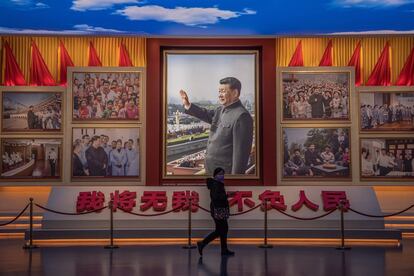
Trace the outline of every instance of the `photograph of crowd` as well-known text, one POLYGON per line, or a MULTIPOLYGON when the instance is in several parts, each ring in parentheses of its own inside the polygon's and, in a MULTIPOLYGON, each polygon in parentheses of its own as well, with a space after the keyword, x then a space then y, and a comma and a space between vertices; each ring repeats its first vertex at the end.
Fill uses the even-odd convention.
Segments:
POLYGON ((283 177, 288 178, 297 177, 306 178, 323 177, 327 178, 332 177, 350 177, 351 156, 350 143, 349 128, 282 128, 283 138, 283 169, 282 173, 283 177))
POLYGON ((414 138, 409 138, 405 139, 387 138, 380 139, 378 138, 365 138, 360 141, 361 147, 360 151, 361 157, 361 177, 388 178, 409 178, 414 179, 414 138))
POLYGON ((360 100, 360 122, 361 130, 370 131, 414 131, 414 93, 388 92, 365 92, 359 94, 360 100))
POLYGON ((62 124, 62 93, 58 92, 22 92, 15 91, 11 92, 2 92, 2 127, 3 131, 23 131, 27 132, 60 131, 62 124))
POLYGON ((61 176, 61 161, 62 139, 37 139, 15 138, 8 138, 6 139, 2 139, 2 155, 1 178, 8 179, 30 179, 54 178, 59 179, 61 176))
POLYGON ((257 93, 256 80, 257 52, 247 53, 207 53, 166 53, 166 98, 164 134, 164 176, 200 176, 211 175, 216 167, 221 167, 225 169, 227 175, 249 175, 256 178, 257 173, 255 136, 257 132, 253 129, 257 126, 256 97, 257 93))
POLYGON ((349 106, 350 84, 350 74, 347 72, 325 72, 321 73, 313 72, 282 72, 281 76, 282 80, 283 114, 283 119, 296 120, 349 120, 349 106))
POLYGON ((102 120, 140 120, 140 104, 142 92, 141 84, 142 80, 140 72, 110 72, 104 71, 99 73, 93 72, 74 72, 72 75, 72 84, 71 84, 73 99, 73 119, 85 121, 102 120))
POLYGON ((128 178, 132 177, 136 178, 140 176, 140 155, 139 128, 73 128, 72 151, 72 177, 78 177, 89 178, 93 177, 104 178, 128 178))

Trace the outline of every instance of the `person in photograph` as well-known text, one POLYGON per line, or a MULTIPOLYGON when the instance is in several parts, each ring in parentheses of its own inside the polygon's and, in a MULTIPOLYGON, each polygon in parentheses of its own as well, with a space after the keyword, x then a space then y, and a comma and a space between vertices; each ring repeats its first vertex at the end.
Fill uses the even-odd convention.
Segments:
POLYGON ((207 146, 207 152, 205 160, 205 164, 206 174, 211 174, 215 168, 221 167, 230 174, 245 174, 248 164, 248 162, 252 147, 253 135, 253 118, 240 101, 241 83, 237 78, 231 77, 227 77, 220 80, 218 100, 221 106, 214 110, 209 110, 198 106, 190 102, 186 92, 181 89, 180 94, 185 109, 185 113, 195 117, 211 125, 207 146))
MULTIPOLYGON (((139 155, 138 151, 134 147, 134 141, 130 138, 127 143, 126 153, 127 155, 126 173, 124 174, 127 176, 138 176, 139 174, 139 155)), ((139 144, 139 142, 138 141, 137 148, 139 144)))
POLYGON ((394 167, 394 163, 393 161, 387 153, 387 152, 385 148, 382 148, 380 154, 378 157, 378 161, 379 175, 381 176, 385 176, 392 171, 393 167, 394 167))
POLYGON ((130 99, 127 103, 125 110, 125 112, 126 118, 131 119, 139 118, 138 117, 138 108, 133 99, 130 99))
POLYGON ((106 169, 108 161, 108 158, 105 151, 101 146, 100 136, 93 136, 91 140, 90 141, 90 145, 88 149, 86 150, 85 154, 87 162, 87 166, 89 170, 90 176, 106 176, 106 169))
POLYGON ((54 177, 56 174, 56 165, 58 157, 56 152, 54 148, 51 148, 51 149, 48 154, 47 158, 49 162, 51 172, 51 176, 54 177))
POLYGON ((333 95, 333 97, 330 103, 330 107, 332 111, 332 114, 333 118, 341 118, 343 113, 342 110, 342 101, 340 97, 339 92, 335 91, 333 95))
POLYGON ((404 172, 409 172, 409 173, 413 172, 413 159, 412 154, 411 154, 407 152, 405 155, 404 162, 404 172))
POLYGON ((375 176, 374 167, 370 157, 369 150, 365 148, 362 148, 361 151, 361 164, 362 176, 375 176))
POLYGON ((324 105, 325 99, 322 95, 320 90, 319 89, 315 89, 315 91, 309 98, 308 102, 311 106, 311 112, 312 118, 323 118, 324 112, 324 105))
POLYGON ((84 166, 81 160, 81 157, 82 143, 80 139, 76 139, 73 144, 72 161, 72 175, 75 176, 88 176, 89 174, 88 170, 84 168, 84 166))
POLYGON ((29 130, 30 129, 35 129, 37 124, 37 117, 33 111, 34 106, 33 108, 32 104, 29 108, 27 115, 27 121, 29 130))
POLYGON ((350 163, 350 152, 348 147, 346 147, 344 151, 342 163, 342 166, 347 167, 349 167, 350 163))
POLYGON ((293 166, 291 166, 292 170, 293 170, 292 174, 298 176, 313 176, 313 172, 310 167, 306 166, 304 161, 302 157, 299 149, 295 149, 294 152, 293 156, 291 159, 292 164, 293 162, 293 166))
POLYGON ((305 153, 305 164, 308 166, 316 166, 322 164, 322 159, 318 153, 315 149, 315 144, 310 144, 306 152, 305 153))
POLYGON ((331 146, 325 146, 325 148, 324 152, 321 153, 321 156, 323 163, 334 164, 335 162, 335 157, 331 150, 331 146))
POLYGON ((112 150, 110 154, 110 163, 112 170, 112 176, 124 176, 125 174, 125 166, 127 162, 127 154, 124 148, 123 147, 122 140, 118 139, 117 142, 115 150, 112 150))

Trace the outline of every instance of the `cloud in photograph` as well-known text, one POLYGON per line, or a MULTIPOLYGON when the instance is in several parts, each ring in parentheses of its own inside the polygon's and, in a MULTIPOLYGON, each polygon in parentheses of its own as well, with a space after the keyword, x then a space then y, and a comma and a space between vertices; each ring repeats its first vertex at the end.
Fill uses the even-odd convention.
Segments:
POLYGON ((252 15, 256 14, 256 11, 249 9, 245 9, 241 11, 222 10, 217 7, 204 8, 196 7, 184 7, 166 8, 162 6, 154 5, 146 5, 144 6, 129 6, 116 11, 116 14, 122 15, 130 20, 137 21, 153 20, 163 22, 173 22, 183 24, 189 26, 204 26, 218 23, 220 21, 239 17, 243 15, 252 15))

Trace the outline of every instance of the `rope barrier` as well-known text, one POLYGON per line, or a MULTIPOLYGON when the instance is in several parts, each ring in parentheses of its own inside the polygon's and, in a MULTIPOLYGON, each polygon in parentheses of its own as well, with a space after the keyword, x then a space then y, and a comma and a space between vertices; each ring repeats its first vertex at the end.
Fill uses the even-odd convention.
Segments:
POLYGON ((260 204, 256 205, 256 206, 251 208, 251 209, 241 212, 233 214, 230 214, 230 216, 236 216, 245 214, 250 212, 256 209, 262 205, 260 204))
POLYGON ((299 217, 292 215, 289 214, 281 210, 277 209, 275 209, 279 212, 285 215, 286 216, 299 220, 303 220, 307 221, 310 220, 314 220, 322 218, 329 215, 335 211, 337 210, 335 209, 333 209, 326 213, 322 215, 314 217, 304 218, 299 217))
POLYGON ((403 213, 409 210, 414 207, 414 204, 401 211, 386 215, 373 215, 364 213, 353 209, 349 207, 347 207, 347 209, 353 212, 363 216, 377 218, 382 218, 395 216, 403 213))
POLYGON ((25 208, 13 219, 10 221, 6 223, 0 224, 0 226, 5 226, 13 223, 14 222, 23 215, 24 212, 26 211, 30 204, 27 204, 25 208))
POLYGON ((35 203, 34 205, 35 205, 40 208, 46 211, 47 211, 58 214, 65 215, 74 215, 72 216, 79 215, 83 215, 92 213, 99 212, 108 207, 106 206, 105 206, 101 208, 94 210, 89 211, 81 213, 73 213, 57 211, 53 210, 35 203))
POLYGON ((162 212, 163 213, 149 214, 137 213, 132 211, 128 211, 121 208, 122 207, 116 207, 119 209, 127 213, 138 216, 148 217, 159 216, 163 215, 168 214, 177 210, 181 209, 184 206, 181 206, 177 207, 168 211, 162 212))

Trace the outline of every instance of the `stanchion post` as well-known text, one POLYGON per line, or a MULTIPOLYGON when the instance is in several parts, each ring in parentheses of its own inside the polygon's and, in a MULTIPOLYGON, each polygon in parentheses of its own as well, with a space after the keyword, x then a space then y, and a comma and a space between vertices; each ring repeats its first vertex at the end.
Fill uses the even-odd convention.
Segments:
POLYGON ((187 245, 186 245, 181 248, 186 249, 195 249, 196 247, 196 245, 193 245, 192 242, 192 206, 192 199, 190 196, 189 200, 188 217, 188 240, 187 245))
POLYGON ((267 198, 265 198, 263 204, 262 202, 264 209, 264 243, 260 245, 259 244, 259 248, 273 248, 273 246, 269 244, 268 243, 268 209, 267 198))
POLYGON ((104 248, 107 249, 116 249, 120 247, 116 245, 114 245, 113 240, 114 233, 113 217, 113 201, 111 200, 108 205, 109 210, 110 214, 110 245, 105 246, 104 248))
POLYGON ((29 208, 29 243, 26 243, 23 247, 23 249, 31 249, 38 248, 38 246, 34 245, 33 242, 33 200, 35 199, 31 198, 30 197, 29 208))
POLYGON ((338 205, 338 209, 340 210, 340 222, 341 240, 341 246, 340 246, 335 249, 340 250, 347 250, 351 249, 350 247, 346 247, 345 244, 345 237, 344 220, 344 216, 345 202, 342 200, 341 200, 338 205))

